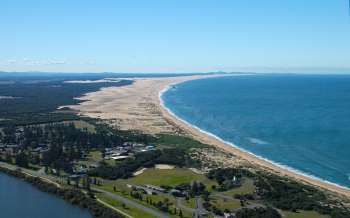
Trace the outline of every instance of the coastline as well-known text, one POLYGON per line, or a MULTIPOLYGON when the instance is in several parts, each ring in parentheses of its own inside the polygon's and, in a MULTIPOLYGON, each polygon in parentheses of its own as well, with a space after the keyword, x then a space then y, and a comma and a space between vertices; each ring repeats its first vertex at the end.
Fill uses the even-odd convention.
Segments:
MULTIPOLYGON (((218 141, 217 143, 222 143, 226 146, 230 146, 236 150, 233 152, 232 151, 228 151, 236 155, 238 150, 252 156, 260 161, 269 163, 266 167, 265 163, 263 166, 268 168, 270 171, 272 168, 274 172, 280 173, 285 170, 291 172, 289 173, 283 172, 282 175, 286 175, 290 177, 295 177, 288 174, 296 174, 298 175, 297 179, 300 179, 299 176, 303 177, 304 182, 304 178, 308 178, 305 182, 321 187, 321 185, 317 184, 313 184, 314 183, 308 180, 311 179, 321 183, 325 183, 350 192, 350 189, 335 183, 325 180, 290 167, 273 161, 263 157, 255 154, 236 145, 232 142, 226 141, 218 136, 206 131, 195 125, 190 123, 183 119, 177 116, 177 115, 164 105, 162 98, 162 94, 166 92, 170 87, 179 83, 175 84, 171 84, 167 87, 162 90, 159 95, 160 106, 162 107, 161 110, 164 110, 165 116, 170 116, 176 119, 175 123, 179 124, 181 121, 181 127, 183 123, 187 127, 183 127, 190 130, 192 136, 193 134, 192 129, 199 132, 201 138, 203 133, 206 137, 204 138, 211 137, 218 141), (275 166, 279 168, 277 171, 275 168, 275 166), (273 168, 271 166, 269 165, 273 165, 273 168)), ((259 162, 252 161, 252 162, 261 166, 263 165, 259 162)), ((200 139, 203 143, 208 143, 207 140, 204 140, 200 139)), ((340 194, 347 194, 345 191, 340 194)), ((210 143, 212 140, 207 139, 210 143)), ((223 147, 219 147, 228 150, 223 147)), ((251 162, 251 159, 247 161, 251 162)), ((331 189, 326 188, 329 190, 331 189)))
POLYGON ((161 97, 164 92, 172 86, 190 80, 214 77, 225 76, 226 75, 205 75, 176 77, 156 78, 135 78, 133 84, 128 86, 107 88, 94 93, 88 93, 80 99, 85 100, 89 102, 84 102, 77 106, 71 106, 83 115, 110 120, 121 118, 116 115, 123 111, 121 104, 126 102, 126 109, 138 107, 142 110, 157 114, 156 119, 164 119, 168 125, 161 125, 156 128, 151 128, 152 122, 149 121, 155 118, 151 116, 146 117, 146 113, 136 112, 121 113, 123 122, 117 122, 117 125, 123 129, 134 129, 153 134, 164 132, 176 132, 176 128, 190 135, 197 140, 203 143, 209 144, 222 149, 240 158, 261 169, 294 179, 308 184, 314 186, 349 197, 350 197, 350 189, 315 177, 298 171, 287 166, 283 166, 279 164, 258 156, 239 147, 197 127, 176 116, 170 109, 166 108, 162 101, 161 97), (144 107, 141 101, 140 104, 131 104, 126 101, 120 101, 125 96, 130 97, 129 102, 136 100, 135 95, 142 95, 141 97, 147 97, 147 102, 153 106, 150 111, 148 106, 144 107), (123 97, 119 97, 106 107, 103 106, 102 102, 97 99, 105 94, 113 94, 114 98, 120 93, 123 97), (148 121, 140 123, 143 125, 129 125, 137 119, 148 121), (110 116, 109 110, 113 109, 114 116, 110 116))

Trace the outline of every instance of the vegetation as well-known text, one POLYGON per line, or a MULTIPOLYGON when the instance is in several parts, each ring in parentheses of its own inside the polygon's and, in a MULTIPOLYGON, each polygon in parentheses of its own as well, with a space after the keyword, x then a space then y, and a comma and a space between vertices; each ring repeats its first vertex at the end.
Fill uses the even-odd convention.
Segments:
MULTIPOLYGON (((56 110, 58 106, 74 104, 80 102, 73 98, 89 91, 95 91, 102 87, 128 85, 131 81, 124 80, 117 83, 101 83, 79 84, 64 83, 62 78, 57 80, 22 82, 5 83, 0 86, 0 96, 11 96, 16 98, 4 98, 0 100, 0 144, 12 144, 20 146, 10 151, 4 151, 0 156, 0 160, 26 168, 40 167, 44 166, 46 170, 55 169, 60 174, 75 176, 73 170, 76 164, 92 163, 98 167, 88 170, 88 176, 72 181, 67 177, 67 184, 74 184, 75 188, 59 188, 52 184, 45 183, 38 178, 26 176, 21 172, 2 170, 26 180, 43 191, 57 195, 71 203, 87 209, 96 217, 122 217, 114 211, 98 203, 91 192, 90 184, 113 193, 122 195, 149 207, 165 212, 174 216, 184 216, 186 211, 179 210, 175 207, 175 196, 181 199, 188 206, 194 207, 194 197, 203 199, 205 208, 213 214, 222 216, 224 212, 234 212, 238 218, 243 217, 276 218, 281 216, 277 209, 281 210, 287 218, 302 217, 323 217, 341 218, 350 217, 350 211, 344 206, 335 200, 331 199, 318 189, 276 175, 263 172, 252 172, 243 168, 227 168, 213 169, 206 175, 197 174, 184 167, 199 167, 202 163, 195 161, 191 158, 191 151, 209 146, 185 136, 165 134, 151 136, 135 131, 121 131, 95 120, 80 117, 66 109, 56 110), (143 152, 133 152, 129 158, 121 161, 104 161, 105 149, 113 147, 122 147, 125 142, 140 143, 145 145, 156 144, 156 149, 143 152), (126 184, 141 185, 149 184, 159 186, 168 191, 154 195, 147 195, 144 191, 126 187, 126 184), (157 164, 168 164, 177 166, 173 169, 161 170, 152 168, 157 164), (140 175, 133 176, 134 172, 143 168, 149 168, 140 175), (170 193, 173 188, 180 192, 177 196, 170 193)), ((102 194, 97 194, 99 198, 121 210, 136 217, 151 217, 147 213, 109 198, 102 194)))
POLYGON ((241 186, 241 181, 243 176, 249 177, 253 177, 254 175, 249 171, 244 169, 236 168, 230 168, 222 169, 218 168, 220 169, 215 169, 210 171, 207 175, 209 179, 213 179, 217 181, 218 185, 216 188, 217 191, 226 191, 235 187, 237 187, 241 186))
POLYGON ((247 208, 241 209, 236 213, 236 217, 239 218, 281 218, 281 215, 274 209, 269 207, 265 208, 259 207, 260 208, 250 209, 247 208))
POLYGON ((1 99, 0 116, 0 126, 34 124, 63 121, 64 120, 73 120, 79 118, 75 114, 63 109, 59 112, 55 111, 59 106, 76 104, 81 102, 74 97, 78 97, 85 93, 98 90, 103 87, 128 85, 133 82, 129 80, 124 80, 114 83, 82 83, 76 84, 70 83, 66 83, 62 80, 33 80, 29 81, 17 81, 13 83, 4 83, 0 85, 0 96, 10 96, 14 98, 1 99))
POLYGON ((285 218, 330 218, 330 216, 328 215, 322 215, 314 211, 304 211, 300 210, 302 211, 293 212, 287 211, 283 211, 283 213, 285 216, 285 218))
POLYGON ((189 183, 192 181, 200 181, 204 183, 208 180, 202 175, 196 174, 191 171, 187 169, 181 168, 176 168, 174 169, 148 169, 146 170, 141 174, 125 180, 125 182, 132 184, 149 184, 161 186, 161 185, 168 186, 175 186, 184 183, 189 183))
POLYGON ((97 218, 119 218, 124 217, 111 209, 99 203, 92 197, 83 193, 79 189, 65 188, 61 188, 51 183, 44 182, 40 178, 36 177, 29 176, 19 171, 13 171, 0 167, 0 171, 4 172, 8 174, 22 179, 30 183, 41 191, 53 194, 65 200, 74 205, 76 205, 82 208, 89 210, 92 215, 97 218))
MULTIPOLYGON (((2 128, 4 133, 0 135, 0 141, 6 144, 18 144, 20 147, 17 155, 15 156, 16 164, 22 167, 27 167, 31 164, 47 166, 58 170, 58 172, 62 170, 68 173, 72 173, 73 161, 84 160, 89 152, 93 150, 102 152, 107 147, 121 145, 129 140, 141 143, 147 143, 151 137, 149 136, 129 131, 119 131, 113 130, 109 127, 103 124, 99 124, 95 123, 93 132, 89 131, 86 129, 77 128, 74 123, 56 123, 41 125, 31 125, 20 128, 22 131, 18 132, 19 128, 12 126, 2 128), (39 154, 32 152, 36 149, 42 148, 43 145, 48 150, 39 154)), ((5 161, 12 163, 12 159, 4 157, 5 161)))
POLYGON ((230 200, 223 198, 217 197, 213 197, 211 200, 213 206, 223 211, 226 209, 232 209, 230 210, 236 209, 241 207, 240 201, 238 200, 230 200))
POLYGON ((183 150, 188 151, 195 148, 202 148, 209 147, 209 146, 200 142, 189 137, 179 135, 165 134, 158 134, 156 138, 155 143, 159 144, 160 146, 169 147, 175 147, 183 150))
POLYGON ((189 159, 190 159, 187 155, 184 150, 171 148, 164 148, 166 149, 149 151, 135 154, 135 156, 127 159, 113 166, 103 163, 97 168, 90 173, 91 176, 96 176, 109 179, 121 179, 119 178, 125 179, 131 177, 132 175, 137 169, 145 167, 152 167, 156 164, 168 164, 175 165, 181 167, 185 166, 189 159))
POLYGON ((329 214, 333 218, 344 218, 350 216, 350 211, 339 207, 333 207, 328 205, 334 205, 334 202, 328 199, 324 193, 317 189, 310 186, 306 185, 274 175, 265 173, 259 173, 255 184, 257 188, 257 194, 277 208, 285 210, 289 210, 295 212, 298 210, 306 210, 308 211, 313 210, 318 212, 322 214, 329 214))
POLYGON ((230 196, 235 196, 239 195, 244 196, 249 195, 253 195, 255 190, 254 181, 252 178, 242 178, 241 183, 242 184, 238 187, 236 187, 227 191, 223 192, 223 194, 230 196))
POLYGON ((155 217, 154 216, 143 211, 137 208, 133 207, 129 205, 125 205, 125 204, 109 197, 103 194, 98 193, 96 194, 97 198, 110 205, 130 215, 134 217, 151 218, 155 217))

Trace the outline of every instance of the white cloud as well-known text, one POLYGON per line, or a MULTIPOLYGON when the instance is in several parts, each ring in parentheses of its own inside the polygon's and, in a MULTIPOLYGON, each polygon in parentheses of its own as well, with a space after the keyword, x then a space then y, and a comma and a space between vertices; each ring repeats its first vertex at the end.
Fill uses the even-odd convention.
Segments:
POLYGON ((49 60, 47 64, 50 65, 60 65, 67 64, 67 61, 61 60, 50 60, 50 62, 49 60))
POLYGON ((27 58, 24 58, 20 59, 7 59, 9 60, 0 61, 0 63, 7 65, 12 65, 31 66, 37 66, 54 65, 63 65, 68 63, 68 62, 64 60, 54 59, 46 59, 40 60, 27 58))

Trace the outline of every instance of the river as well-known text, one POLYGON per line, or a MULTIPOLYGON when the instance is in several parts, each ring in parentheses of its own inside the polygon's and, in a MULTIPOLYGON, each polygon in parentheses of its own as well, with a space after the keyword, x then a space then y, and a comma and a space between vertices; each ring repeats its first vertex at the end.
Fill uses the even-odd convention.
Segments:
POLYGON ((0 209, 1 213, 0 217, 7 218, 70 218, 93 218, 87 210, 83 210, 64 201, 64 200, 44 192, 41 192, 30 184, 23 181, 17 178, 9 176, 0 172, 0 209))

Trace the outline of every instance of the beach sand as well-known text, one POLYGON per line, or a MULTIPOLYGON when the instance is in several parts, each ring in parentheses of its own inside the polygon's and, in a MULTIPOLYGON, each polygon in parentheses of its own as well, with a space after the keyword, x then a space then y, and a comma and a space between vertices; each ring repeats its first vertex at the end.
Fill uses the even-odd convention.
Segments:
POLYGON ((213 145, 233 154, 237 158, 242 159, 260 169, 266 170, 301 181, 302 182, 350 197, 350 189, 345 188, 297 173, 291 170, 284 168, 227 144, 219 139, 202 132, 195 128, 178 119, 163 107, 159 98, 159 93, 170 85, 190 80, 204 78, 222 76, 227 75, 197 75, 193 76, 170 77, 150 78, 133 78, 134 82, 131 86, 113 87, 104 88, 96 92, 88 93, 79 99, 87 100, 78 105, 70 106, 72 108, 79 111, 81 115, 107 120, 114 125, 121 129, 139 130, 143 132, 152 134, 163 133, 180 133, 187 134, 204 143, 213 145))

